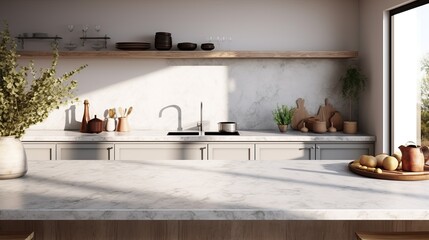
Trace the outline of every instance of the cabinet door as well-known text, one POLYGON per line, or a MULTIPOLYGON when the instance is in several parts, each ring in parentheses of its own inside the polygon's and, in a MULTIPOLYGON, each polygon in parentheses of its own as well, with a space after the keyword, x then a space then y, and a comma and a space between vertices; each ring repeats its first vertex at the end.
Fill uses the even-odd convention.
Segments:
POLYGON ((207 144, 203 143, 186 143, 181 143, 121 143, 115 144, 115 160, 207 160, 207 144))
POLYGON ((316 158, 319 160, 352 160, 359 159, 360 155, 364 154, 369 155, 374 155, 374 145, 370 143, 317 143, 316 146, 316 158))
POLYGON ((114 158, 113 144, 101 143, 62 143, 57 145, 57 160, 113 160, 114 158))
POLYGON ((27 158, 27 160, 55 160, 56 154, 56 145, 53 143, 23 143, 27 158))
POLYGON ((208 157, 209 160, 254 160, 254 144, 246 143, 211 143, 207 145, 209 150, 208 157))
POLYGON ((256 160, 315 160, 315 144, 309 143, 256 143, 256 160))

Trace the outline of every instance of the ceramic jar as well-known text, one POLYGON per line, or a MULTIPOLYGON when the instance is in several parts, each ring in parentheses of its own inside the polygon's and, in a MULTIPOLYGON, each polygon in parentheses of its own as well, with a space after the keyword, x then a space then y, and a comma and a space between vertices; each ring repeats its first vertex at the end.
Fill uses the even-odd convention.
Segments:
POLYGON ((113 118, 107 118, 106 123, 106 131, 110 132, 115 131, 115 125, 116 127, 115 119, 113 118))
POLYGON ((128 132, 129 130, 129 126, 127 117, 120 117, 119 119, 118 117, 118 121, 117 130, 119 132, 128 132))
POLYGON ((27 171, 27 160, 24 148, 22 142, 18 139, 13 136, 8 136, 4 137, 0 137, 0 179, 8 179, 21 177, 25 175, 27 171))
POLYGON ((95 114, 95 117, 91 120, 88 123, 88 133, 99 133, 103 131, 103 122, 100 118, 99 120, 95 114))

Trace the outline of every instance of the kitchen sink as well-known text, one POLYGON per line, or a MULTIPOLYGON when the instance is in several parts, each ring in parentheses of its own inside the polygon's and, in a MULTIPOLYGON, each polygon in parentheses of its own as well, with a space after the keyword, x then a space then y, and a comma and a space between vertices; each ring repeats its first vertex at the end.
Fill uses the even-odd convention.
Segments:
POLYGON ((167 135, 181 135, 179 136, 186 135, 184 136, 191 135, 199 135, 199 132, 189 131, 178 131, 176 132, 168 132, 167 135))

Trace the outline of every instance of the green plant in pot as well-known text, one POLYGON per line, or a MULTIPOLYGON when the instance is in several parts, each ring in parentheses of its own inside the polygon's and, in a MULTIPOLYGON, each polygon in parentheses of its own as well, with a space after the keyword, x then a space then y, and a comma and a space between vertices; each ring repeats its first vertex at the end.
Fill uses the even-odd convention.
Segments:
POLYGON ((273 118, 275 122, 278 126, 280 132, 286 132, 288 128, 288 126, 291 122, 293 114, 294 114, 295 108, 289 107, 285 105, 280 105, 282 106, 277 106, 276 109, 273 110, 272 115, 273 113, 273 118))
POLYGON ((56 46, 54 46, 53 53, 53 59, 50 67, 36 71, 33 61, 26 66, 19 66, 17 62, 19 56, 16 51, 16 44, 14 40, 10 35, 7 24, 5 29, 0 32, 0 179, 4 179, 20 177, 26 174, 27 170, 27 164, 26 157, 22 143, 19 139, 31 125, 41 122, 46 119, 51 111, 58 108, 62 105, 66 105, 69 101, 75 99, 73 91, 77 86, 77 82, 69 78, 86 67, 86 64, 70 72, 68 72, 58 77, 56 75, 56 67, 59 56, 56 46))
POLYGON ((357 132, 357 121, 352 121, 352 106, 359 98, 360 93, 365 89, 366 81, 366 76, 362 73, 360 69, 355 66, 349 66, 345 73, 340 79, 342 86, 341 90, 343 98, 348 101, 349 109, 349 120, 344 122, 343 128, 343 132, 346 133, 353 134, 357 132))

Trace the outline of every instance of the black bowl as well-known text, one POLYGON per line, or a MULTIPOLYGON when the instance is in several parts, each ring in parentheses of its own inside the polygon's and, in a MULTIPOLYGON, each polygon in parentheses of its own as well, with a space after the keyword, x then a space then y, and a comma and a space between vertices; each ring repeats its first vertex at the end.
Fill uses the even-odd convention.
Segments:
POLYGON ((178 49, 183 50, 195 50, 197 48, 197 44, 195 43, 185 42, 181 42, 183 43, 178 43, 177 45, 178 49))
POLYGON ((213 43, 204 43, 202 44, 201 45, 201 49, 203 50, 210 51, 214 49, 215 49, 215 47, 213 43))

